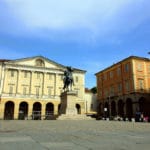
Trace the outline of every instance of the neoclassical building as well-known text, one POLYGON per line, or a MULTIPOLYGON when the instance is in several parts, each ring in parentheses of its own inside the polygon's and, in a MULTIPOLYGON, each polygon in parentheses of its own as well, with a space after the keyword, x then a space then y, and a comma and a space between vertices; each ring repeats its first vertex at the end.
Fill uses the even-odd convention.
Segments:
POLYGON ((130 119, 136 115, 134 114, 138 111, 144 113, 144 116, 149 116, 150 118, 150 59, 141 57, 131 56, 103 70, 96 73, 97 83, 97 97, 99 105, 98 109, 99 115, 104 116, 117 116, 126 117, 130 119))
MULTIPOLYGON (((33 119, 45 119, 51 116, 55 115, 55 116, 59 114, 60 103, 61 103, 60 95, 63 91, 63 76, 65 69, 66 71, 66 66, 57 63, 44 57, 40 56, 28 58, 13 60, 0 60, 0 119, 26 119, 24 118, 33 119)), ((76 108, 78 113, 85 114, 85 104, 84 99, 85 95, 85 88, 84 81, 86 71, 74 68, 73 74, 74 82, 73 90, 77 92, 78 99, 76 103, 76 108)))

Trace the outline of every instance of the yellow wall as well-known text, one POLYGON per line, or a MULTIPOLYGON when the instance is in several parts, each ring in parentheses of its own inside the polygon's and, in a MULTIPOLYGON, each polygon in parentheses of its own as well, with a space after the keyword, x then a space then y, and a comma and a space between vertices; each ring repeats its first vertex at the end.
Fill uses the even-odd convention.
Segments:
MULTIPOLYGON (((41 58, 37 57, 39 58, 31 58, 16 60, 17 61, 4 62, 5 65, 3 69, 0 64, 0 68, 1 89, 0 93, 1 97, 0 108, 0 119, 4 119, 4 114, 5 106, 6 102, 10 101, 14 102, 15 106, 14 118, 17 119, 18 115, 19 108, 19 104, 24 101, 28 103, 29 107, 29 116, 32 112, 32 106, 34 102, 40 102, 42 105, 42 114, 46 113, 45 112, 45 105, 50 102, 53 103, 55 110, 54 108, 54 113, 58 115, 58 104, 60 104, 60 95, 63 91, 63 75, 64 71, 66 68, 65 67, 55 63, 47 60, 48 59, 41 58), (44 66, 36 66, 36 59, 40 59, 44 62, 44 66), (13 87, 13 91, 11 94, 10 91, 10 86, 13 87), (12 69, 14 71, 14 75, 12 78, 11 73, 12 69), (36 95, 37 92, 37 88, 39 88, 39 95, 36 95), (26 87, 26 94, 24 94, 24 90, 26 87), (27 76, 25 78, 25 72, 27 72, 27 76), (1 78, 1 77, 3 73, 3 78, 1 78)), ((82 71, 75 69, 73 73, 74 80, 76 77, 79 79, 74 81, 75 83, 72 90, 77 91, 78 95, 78 103, 81 103, 82 107, 84 107, 84 81, 85 71, 82 71)))

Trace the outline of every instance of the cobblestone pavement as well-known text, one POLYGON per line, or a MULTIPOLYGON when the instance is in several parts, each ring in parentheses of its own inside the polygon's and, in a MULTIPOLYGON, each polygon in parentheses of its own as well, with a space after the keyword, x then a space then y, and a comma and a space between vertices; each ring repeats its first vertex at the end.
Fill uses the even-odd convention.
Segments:
POLYGON ((55 121, 57 120, 41 121, 25 120, 21 121, 17 120, 9 121, 0 120, 0 150, 61 150, 119 150, 150 150, 150 123, 121 122, 115 121, 55 121))

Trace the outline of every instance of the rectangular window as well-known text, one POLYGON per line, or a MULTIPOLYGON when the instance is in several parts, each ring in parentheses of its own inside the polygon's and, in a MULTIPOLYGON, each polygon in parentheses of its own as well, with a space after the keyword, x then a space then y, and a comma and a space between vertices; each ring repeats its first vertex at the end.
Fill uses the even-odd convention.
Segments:
POLYGON ((113 96, 114 94, 114 86, 111 86, 110 89, 110 95, 108 96, 113 96))
POLYGON ((12 77, 14 77, 14 70, 11 70, 10 75, 12 77))
POLYGON ((148 71, 150 74, 150 65, 148 65, 148 71))
POLYGON ((143 70, 142 65, 143 64, 139 63, 137 65, 137 69, 138 71, 142 71, 143 70))
POLYGON ((36 96, 39 96, 39 91, 40 87, 36 87, 36 96))
POLYGON ((26 70, 24 73, 24 78, 27 78, 28 74, 28 72, 26 70))
POLYGON ((118 92, 121 92, 122 90, 122 84, 120 82, 118 85, 118 92))
POLYGON ((52 74, 49 74, 49 80, 53 79, 52 78, 52 74))
POLYGON ((41 78, 40 77, 40 73, 38 71, 37 73, 37 79, 41 78))
POLYGON ((120 67, 118 68, 117 69, 117 75, 120 76, 121 75, 121 71, 120 67))
POLYGON ((52 91, 50 87, 48 87, 48 96, 50 97, 52 92, 50 91, 52 91))
POLYGON ((9 94, 13 94, 13 87, 12 84, 9 88, 9 94))
POLYGON ((79 78, 78 80, 78 76, 75 77, 75 82, 78 82, 79 78))
POLYGON ((23 95, 26 95, 27 93, 27 88, 25 87, 23 87, 23 95))
POLYGON ((126 64, 125 65, 125 72, 129 72, 129 63, 128 63, 126 64))
POLYGON ((110 78, 113 78, 113 71, 110 71, 110 78))
POLYGON ((104 76, 104 80, 107 80, 107 73, 105 73, 104 76))
POLYGON ((138 81, 139 85, 139 89, 142 90, 144 89, 144 80, 143 79, 139 79, 138 81))
POLYGON ((125 85, 126 91, 129 91, 130 89, 130 85, 129 81, 125 81, 125 85))

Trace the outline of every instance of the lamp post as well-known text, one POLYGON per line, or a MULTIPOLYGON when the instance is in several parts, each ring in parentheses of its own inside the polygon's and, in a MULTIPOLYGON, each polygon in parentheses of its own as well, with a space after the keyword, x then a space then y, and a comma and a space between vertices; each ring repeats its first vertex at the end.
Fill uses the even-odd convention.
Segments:
POLYGON ((110 95, 108 98, 108 106, 109 112, 108 116, 109 114, 109 120, 111 116, 111 110, 110 99, 110 95))

